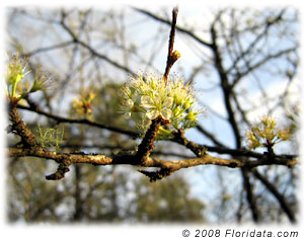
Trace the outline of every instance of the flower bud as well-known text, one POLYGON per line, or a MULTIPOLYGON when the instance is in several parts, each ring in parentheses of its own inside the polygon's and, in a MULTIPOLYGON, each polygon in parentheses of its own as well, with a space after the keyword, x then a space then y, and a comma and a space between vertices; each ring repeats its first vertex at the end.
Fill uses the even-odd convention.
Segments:
POLYGON ((171 53, 170 58, 172 62, 172 64, 176 61, 181 57, 181 53, 179 51, 175 50, 171 53))

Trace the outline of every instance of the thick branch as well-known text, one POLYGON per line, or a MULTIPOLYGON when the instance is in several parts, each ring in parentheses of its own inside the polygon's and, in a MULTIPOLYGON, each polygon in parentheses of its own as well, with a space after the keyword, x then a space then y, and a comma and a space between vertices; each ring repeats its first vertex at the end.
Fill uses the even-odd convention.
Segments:
POLYGON ((136 158, 137 161, 143 164, 149 156, 153 150, 154 148, 154 143, 156 139, 159 128, 161 124, 164 124, 169 123, 163 119, 162 116, 160 116, 153 120, 152 120, 151 124, 144 137, 141 143, 138 147, 136 158))
POLYGON ((71 164, 83 163, 88 164, 105 166, 106 165, 121 165, 126 164, 147 167, 151 167, 166 168, 175 171, 183 168, 187 168, 202 165, 214 165, 235 168, 248 168, 248 169, 266 165, 280 165, 292 167, 297 164, 297 160, 276 160, 274 161, 266 159, 252 160, 226 159, 212 156, 206 153, 204 156, 190 159, 168 161, 155 158, 147 157, 144 163, 142 164, 136 160, 136 155, 130 154, 117 155, 109 156, 102 154, 69 153, 57 153, 45 150, 41 148, 30 149, 18 148, 12 147, 14 148, 9 148, 8 153, 9 157, 37 157, 52 160, 58 163, 62 163, 65 159, 71 164))
POLYGON ((11 127, 11 131, 15 133, 21 137, 22 143, 25 147, 34 147, 38 145, 38 144, 33 133, 29 130, 21 118, 20 115, 17 110, 16 106, 10 104, 9 107, 9 116, 10 120, 12 123, 11 127))

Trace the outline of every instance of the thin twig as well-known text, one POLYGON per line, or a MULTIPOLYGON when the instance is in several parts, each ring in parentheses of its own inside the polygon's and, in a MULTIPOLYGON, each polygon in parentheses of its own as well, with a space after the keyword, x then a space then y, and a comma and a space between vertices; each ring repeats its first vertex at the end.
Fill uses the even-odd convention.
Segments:
POLYGON ((168 78, 169 73, 171 68, 175 62, 179 57, 179 55, 174 54, 173 50, 174 46, 175 32, 176 23, 178 11, 178 7, 175 7, 172 11, 172 19, 170 35, 169 40, 168 49, 168 53, 166 65, 165 72, 163 77, 165 81, 166 85, 167 84, 168 78))
MULTIPOLYGON (((196 35, 191 31, 186 29, 179 26, 177 26, 176 29, 177 30, 182 33, 188 36, 195 41, 200 44, 208 48, 212 47, 211 46, 211 44, 207 41, 203 39, 202 39, 196 35)), ((138 12, 155 20, 167 25, 171 25, 171 23, 169 21, 159 17, 156 15, 150 12, 143 9, 138 8, 134 7, 131 8, 138 12)))
POLYGON ((30 111, 47 117, 54 120, 58 123, 63 123, 78 124, 82 124, 102 129, 104 129, 123 134, 131 136, 135 138, 139 136, 139 134, 133 131, 127 130, 120 128, 108 125, 106 125, 96 122, 86 119, 77 119, 67 118, 43 111, 36 108, 26 107, 27 106, 18 105, 17 107, 20 109, 30 111))

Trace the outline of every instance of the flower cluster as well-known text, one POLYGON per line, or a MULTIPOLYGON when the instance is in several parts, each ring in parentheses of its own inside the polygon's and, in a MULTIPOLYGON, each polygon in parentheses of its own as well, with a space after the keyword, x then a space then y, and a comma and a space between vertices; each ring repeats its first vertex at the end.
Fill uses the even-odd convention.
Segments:
POLYGON ((248 131, 246 137, 247 135, 248 146, 250 149, 254 149, 260 147, 271 147, 279 142, 288 140, 291 136, 292 132, 292 128, 291 127, 287 127, 282 129, 278 129, 276 125, 276 122, 274 118, 267 116, 263 116, 265 117, 262 117, 260 122, 255 125, 248 131))
POLYGON ((72 108, 74 112, 78 115, 82 116, 89 117, 91 116, 93 111, 92 102, 95 99, 96 95, 95 93, 89 90, 84 90, 80 93, 79 97, 75 98, 72 102, 72 108))
POLYGON ((27 61, 23 59, 17 54, 10 58, 7 68, 6 75, 7 91, 7 95, 11 101, 18 101, 23 98, 30 93, 32 93, 40 90, 44 90, 46 87, 47 78, 39 68, 36 73, 32 83, 24 78, 31 72, 27 68, 27 61))
POLYGON ((17 88, 20 82, 29 72, 30 71, 26 71, 26 67, 27 65, 25 61, 21 59, 18 55, 14 55, 16 56, 11 57, 7 67, 6 77, 7 87, 7 93, 10 98, 14 98, 17 99, 21 98, 21 94, 20 89, 19 87, 17 91, 17 88))
MULTIPOLYGON (((165 119, 169 120, 171 125, 176 129, 180 128, 185 129, 190 128, 196 125, 197 119, 199 112, 193 109, 195 100, 191 89, 189 85, 185 85, 183 81, 180 79, 171 80, 166 83, 161 76, 147 75, 140 74, 135 77, 131 77, 130 81, 122 88, 122 97, 121 110, 128 118, 132 118, 140 129, 147 129, 149 122, 159 116, 161 116, 165 119)), ((161 127, 160 132, 170 135, 171 131, 161 127)))

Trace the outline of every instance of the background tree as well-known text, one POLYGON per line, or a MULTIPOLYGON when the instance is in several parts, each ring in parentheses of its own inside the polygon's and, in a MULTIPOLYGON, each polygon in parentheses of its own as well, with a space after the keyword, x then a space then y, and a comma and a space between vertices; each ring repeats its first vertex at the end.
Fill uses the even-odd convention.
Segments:
MULTIPOLYGON (((105 167, 76 164, 63 180, 52 182, 43 180, 42 174, 56 170, 53 163, 30 158, 10 159, 9 216, 12 221, 23 219, 29 221, 46 220, 61 221, 88 220, 117 221, 193 221, 220 222, 235 221, 276 222, 295 221, 298 205, 295 194, 299 170, 295 166, 298 149, 296 134, 287 142, 276 144, 273 151, 260 147, 254 151, 245 140, 247 131, 254 127, 262 115, 275 115, 279 128, 297 128, 299 97, 297 70, 298 65, 297 12, 293 8, 275 9, 238 9, 230 8, 198 11, 190 7, 182 8, 176 28, 175 48, 182 53, 181 59, 176 62, 173 70, 181 74, 187 83, 192 85, 201 107, 206 109, 206 116, 202 117, 196 127, 185 134, 177 134, 168 141, 158 141, 152 155, 167 160, 174 158, 190 160, 194 157, 201 157, 201 151, 206 148, 209 155, 223 160, 210 159, 208 163, 225 166, 207 165, 180 171, 153 184, 146 183, 137 171, 127 166, 105 167), (175 216, 163 212, 176 210, 175 216), (161 195, 170 190, 172 194, 161 195)), ((70 153, 99 153, 114 157, 126 150, 134 150, 139 143, 138 135, 144 133, 136 128, 134 121, 125 119, 119 112, 118 105, 122 98, 116 93, 129 75, 134 75, 138 70, 162 72, 166 61, 168 34, 171 24, 168 8, 152 10, 124 7, 104 10, 82 9, 40 9, 12 8, 7 10, 9 44, 7 49, 12 52, 19 51, 23 57, 27 57, 31 71, 30 77, 44 73, 51 85, 45 91, 29 95, 26 99, 26 104, 18 105, 24 120, 40 140, 43 133, 39 132, 38 125, 46 132, 60 124, 56 132, 64 132, 64 137, 56 151, 70 153), (81 115, 79 107, 81 100, 87 100, 86 109, 90 115, 81 115)), ((10 146, 18 141, 9 134, 10 146)), ((21 157, 22 153, 11 153, 12 157, 21 157)))

